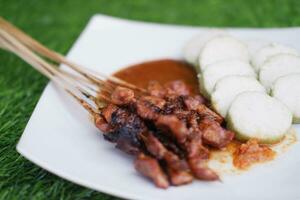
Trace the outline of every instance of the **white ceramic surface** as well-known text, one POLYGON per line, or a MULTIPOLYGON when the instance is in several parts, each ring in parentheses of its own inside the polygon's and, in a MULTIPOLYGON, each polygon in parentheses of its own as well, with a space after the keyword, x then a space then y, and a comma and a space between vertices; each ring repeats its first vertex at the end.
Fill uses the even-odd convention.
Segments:
MULTIPOLYGON (((105 141, 97 129, 93 126, 86 112, 71 98, 67 96, 53 85, 49 83, 35 109, 17 147, 18 152, 29 160, 52 173, 75 183, 103 192, 129 199, 158 200, 170 199, 175 200, 200 199, 213 200, 220 199, 224 200, 251 199, 286 199, 293 200, 300 199, 300 146, 297 142, 287 153, 268 164, 258 166, 242 175, 226 176, 222 177, 223 182, 217 182, 211 183, 196 181, 192 184, 179 187, 171 187, 167 190, 158 189, 149 181, 135 172, 131 158, 116 149, 109 143, 105 141)), ((184 43, 194 35, 207 30, 204 28, 155 24, 129 21, 96 14, 90 21, 68 54, 68 58, 90 68, 109 74, 128 65, 148 60, 162 58, 172 58, 181 59, 182 55, 181 50, 184 43)), ((251 48, 255 49, 267 40, 292 46, 300 50, 300 28, 288 28, 286 29, 227 29, 233 35, 251 42, 251 48)), ((297 129, 299 134, 300 130, 298 125, 297 129)))

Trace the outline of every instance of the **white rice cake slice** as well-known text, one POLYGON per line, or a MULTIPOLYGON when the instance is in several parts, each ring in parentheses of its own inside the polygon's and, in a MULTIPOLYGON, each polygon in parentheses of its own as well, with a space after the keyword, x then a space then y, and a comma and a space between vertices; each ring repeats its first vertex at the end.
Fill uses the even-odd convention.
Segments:
POLYGON ((258 38, 250 38, 252 39, 247 39, 243 40, 247 46, 249 52, 250 58, 251 60, 254 57, 257 52, 257 51, 266 46, 270 44, 271 42, 264 39, 258 38))
POLYGON ((284 54, 299 55, 299 52, 295 49, 282 45, 274 43, 272 43, 263 47, 256 52, 253 56, 251 61, 256 72, 259 72, 260 69, 264 63, 266 61, 271 57, 278 54, 284 54))
POLYGON ((269 96, 269 95, 259 92, 255 92, 244 92, 238 95, 233 102, 228 112, 227 118, 228 128, 236 132, 236 137, 238 140, 245 141, 253 138, 257 139, 261 143, 275 143, 280 141, 291 126, 292 124, 292 114, 288 108, 285 105, 275 98, 269 96))
POLYGON ((256 74, 250 64, 246 62, 238 60, 225 60, 227 61, 222 61, 214 63, 207 67, 203 72, 198 78, 200 78, 200 85, 201 91, 206 97, 210 97, 212 93, 217 82, 221 79, 226 76, 233 75, 238 75, 256 77, 256 74))
POLYGON ((228 110, 232 102, 238 94, 248 91, 255 91, 265 93, 265 89, 259 82, 259 81, 252 77, 247 76, 233 75, 231 76, 227 76, 223 78, 218 81, 215 87, 215 89, 211 96, 211 102, 213 107, 221 116, 226 117, 227 113, 228 110))
POLYGON ((220 36, 212 39, 207 42, 202 49, 202 50, 199 57, 199 66, 202 73, 208 65, 220 61, 232 59, 237 59, 248 62, 249 60, 249 55, 247 46, 244 43, 237 39, 233 37, 229 36, 220 36))
POLYGON ((272 96, 273 96, 278 99, 282 102, 290 109, 293 114, 293 122, 296 123, 300 123, 300 74, 292 74, 285 76, 281 77, 275 81, 272 90, 272 96))
POLYGON ((263 65, 260 70, 259 75, 259 80, 266 89, 268 93, 269 92, 275 80, 282 76, 295 73, 300 73, 300 57, 290 54, 278 54, 268 59, 263 65))
POLYGON ((210 30, 204 33, 199 34, 191 38, 186 44, 183 48, 183 54, 185 61, 197 68, 196 66, 198 66, 198 59, 201 51, 206 42, 213 38, 217 36, 227 35, 227 32, 222 30, 214 29, 215 30, 210 30))

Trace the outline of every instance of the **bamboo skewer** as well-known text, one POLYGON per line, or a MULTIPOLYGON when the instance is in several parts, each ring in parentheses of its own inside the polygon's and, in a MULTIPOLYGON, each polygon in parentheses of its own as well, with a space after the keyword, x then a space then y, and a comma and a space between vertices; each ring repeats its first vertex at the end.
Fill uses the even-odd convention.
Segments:
MULTIPOLYGON (((23 42, 26 47, 31 48, 31 49, 36 51, 40 53, 39 54, 46 56, 51 59, 52 58, 56 59, 53 61, 59 61, 64 57, 59 54, 48 49, 42 45, 40 44, 29 36, 24 33, 20 30, 15 27, 6 21, 4 19, 0 18, 0 27, 4 30, 11 34, 11 35, 15 36, 18 40, 23 42)), ((94 83, 98 83, 102 85, 104 85, 104 81, 103 81, 99 79, 95 80, 95 78, 92 78, 87 75, 76 68, 76 71, 82 75, 86 78, 86 81, 91 81, 94 83)))
MULTIPOLYGON (((97 100, 96 96, 92 94, 84 88, 82 84, 78 86, 78 84, 74 78, 78 78, 73 76, 73 79, 69 76, 64 75, 55 67, 48 63, 23 45, 17 40, 3 30, 0 30, 0 45, 1 47, 14 53, 30 64, 32 66, 41 73, 53 81, 53 82, 61 87, 70 94, 86 109, 92 114, 94 114, 98 112, 96 108, 85 101, 76 94, 77 93, 83 94, 86 98, 91 99, 94 103, 97 100)), ((107 97, 103 97, 104 99, 109 100, 107 97)), ((96 92, 95 90, 92 91, 96 92)), ((101 94, 100 95, 101 98, 101 94)))
POLYGON ((140 92, 147 93, 145 89, 139 88, 132 84, 126 82, 120 79, 113 76, 107 76, 103 74, 98 72, 94 72, 91 70, 78 65, 66 59, 65 57, 58 53, 50 50, 28 35, 2 18, 0 16, 0 24, 1 28, 13 35, 16 38, 21 41, 27 46, 31 49, 48 58, 59 63, 63 63, 86 78, 94 82, 94 83, 103 84, 103 80, 99 79, 96 75, 97 75, 102 78, 106 79, 110 81, 129 88, 140 91, 140 92))
POLYGON ((97 107, 99 99, 105 102, 111 102, 110 97, 107 96, 118 86, 123 86, 135 90, 136 92, 147 93, 144 89, 135 86, 122 80, 112 76, 107 76, 98 72, 92 72, 92 70, 82 67, 68 60, 62 55, 51 50, 44 46, 34 39, 2 18, 0 16, 0 48, 14 53, 51 80, 56 84, 61 87, 77 100, 84 107, 91 113, 97 113, 97 107), (55 62, 56 63, 62 63, 77 73, 77 75, 58 67, 58 66, 48 62, 43 57, 55 62), (88 104, 83 98, 87 98, 93 102, 95 106, 88 104), (82 98, 76 94, 78 94, 84 97, 82 98))

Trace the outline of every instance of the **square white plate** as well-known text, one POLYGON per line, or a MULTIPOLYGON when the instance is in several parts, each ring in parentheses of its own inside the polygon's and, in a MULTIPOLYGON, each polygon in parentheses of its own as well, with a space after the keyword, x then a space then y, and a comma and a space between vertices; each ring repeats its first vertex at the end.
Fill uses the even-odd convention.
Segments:
MULTIPOLYGON (((286 199, 293 200, 300 199, 300 144, 296 144, 286 153, 267 165, 261 165, 239 176, 223 177, 223 183, 217 182, 211 183, 196 181, 192 184, 179 187, 172 187, 167 190, 158 189, 150 182, 135 172, 131 158, 123 153, 115 149, 111 144, 104 140, 100 132, 94 127, 85 111, 70 98, 56 88, 53 84, 49 83, 35 109, 17 147, 18 152, 31 161, 43 168, 63 178, 78 184, 103 192, 129 199, 160 200, 170 199, 174 200, 201 199, 228 199, 232 200, 239 199, 286 199)), ((166 58, 173 58, 180 59, 182 55, 181 50, 185 42, 192 36, 207 29, 203 28, 154 24, 130 21, 98 15, 93 17, 69 53, 68 58, 78 63, 98 71, 109 74, 121 68, 135 63, 153 59, 166 58)), ((285 29, 228 29, 229 32, 238 37, 260 43, 260 41, 272 41, 293 46, 300 51, 300 28, 289 28, 285 29)))

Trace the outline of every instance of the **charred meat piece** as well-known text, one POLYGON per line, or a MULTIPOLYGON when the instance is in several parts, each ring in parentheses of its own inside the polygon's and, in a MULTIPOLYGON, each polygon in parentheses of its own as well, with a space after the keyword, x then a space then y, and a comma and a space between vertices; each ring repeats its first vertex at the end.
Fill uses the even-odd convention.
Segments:
POLYGON ((173 138, 167 135, 160 130, 156 130, 156 128, 153 133, 153 134, 164 146, 165 147, 170 151, 173 152, 181 158, 179 159, 184 159, 185 155, 185 153, 183 149, 176 143, 175 143, 173 138))
POLYGON ((193 95, 192 97, 197 101, 198 101, 199 104, 207 104, 208 103, 206 98, 200 95, 193 95))
POLYGON ((157 158, 157 159, 161 160, 165 163, 167 172, 171 183, 173 184, 171 185, 181 185, 189 183, 193 180, 193 176, 191 174, 188 166, 185 160, 181 160, 177 155, 172 152, 168 151, 159 140, 150 133, 147 133, 143 135, 143 139, 145 143, 145 145, 150 154, 157 158))
POLYGON ((113 104, 109 104, 104 108, 102 110, 102 114, 107 122, 110 123, 111 121, 111 117, 114 112, 119 108, 113 104))
POLYGON ((210 181, 217 180, 219 179, 218 175, 212 170, 208 168, 207 164, 207 160, 209 156, 209 150, 203 146, 201 138, 201 134, 195 132, 190 135, 189 139, 186 143, 187 157, 188 163, 193 174, 197 179, 210 181))
POLYGON ((153 105, 154 106, 155 106, 161 109, 163 108, 166 102, 163 98, 161 98, 154 96, 144 96, 139 99, 145 101, 146 101, 153 105))
POLYGON ((197 132, 193 132, 189 137, 186 143, 184 144, 187 152, 187 157, 193 158, 191 157, 198 157, 202 159, 208 159, 209 155, 209 150, 205 147, 203 145, 202 140, 201 136, 202 137, 201 133, 197 132))
POLYGON ((164 85, 166 91, 166 95, 169 96, 185 96, 190 94, 190 88, 188 88, 186 84, 182 81, 178 80, 177 81, 173 81, 169 82, 164 85))
POLYGON ((132 132, 132 130, 131 128, 127 126, 123 126, 123 127, 118 128, 113 131, 106 134, 104 134, 104 138, 109 141, 113 143, 117 143, 115 147, 129 154, 136 155, 134 154, 139 153, 141 144, 136 135, 140 133, 137 131, 132 132))
POLYGON ((187 109, 190 110, 197 110, 198 106, 200 106, 200 105, 205 103, 205 99, 199 95, 195 95, 197 96, 185 96, 184 101, 184 103, 187 109))
POLYGON ((222 119, 224 118, 213 111, 203 104, 202 104, 198 106, 196 110, 197 110, 197 111, 201 117, 201 118, 214 120, 215 121, 219 123, 220 124, 222 123, 224 119, 222 119))
POLYGON ((134 91, 130 89, 119 86, 115 88, 115 89, 111 95, 111 100, 114 104, 119 105, 125 105, 133 101, 135 96, 134 95, 134 91))
POLYGON ((159 164, 157 160, 153 158, 142 153, 140 153, 137 157, 134 163, 135 169, 139 172, 145 176, 149 178, 154 182, 157 187, 166 189, 167 187, 168 189, 169 183, 167 177, 164 173, 159 164))
POLYGON ((167 151, 167 150, 163 145, 157 138, 152 135, 154 134, 147 132, 149 133, 144 133, 141 135, 142 139, 143 140, 147 150, 149 151, 149 153, 158 159, 163 159, 165 154, 167 151))
POLYGON ((180 121, 176 116, 172 115, 160 115, 157 119, 155 123, 156 126, 161 129, 164 130, 170 134, 177 140, 179 144, 181 144, 185 142, 189 134, 189 131, 186 126, 184 122, 180 121))
POLYGON ((94 121, 95 125, 98 129, 104 133, 106 133, 110 131, 110 127, 106 120, 105 120, 103 116, 99 115, 95 115, 94 117, 94 121))
POLYGON ((123 151, 131 154, 135 154, 139 152, 140 144, 141 146, 139 139, 139 134, 140 134, 146 130, 146 127, 143 121, 135 114, 131 113, 127 110, 122 108, 118 108, 114 113, 112 113, 110 126, 114 129, 110 132, 106 134, 104 134, 104 138, 109 141, 115 143, 116 143, 116 147, 123 151))
MULTIPOLYGON (((132 126, 133 122, 138 121, 137 123, 141 126, 144 126, 143 122, 136 114, 129 112, 127 109, 119 107, 111 114, 111 119, 110 123, 112 127, 113 127, 132 126)), ((133 128, 135 128, 134 126, 133 128)))
POLYGON ((117 141, 115 147, 128 154, 135 155, 136 155, 140 152, 140 148, 139 147, 136 143, 131 141, 132 137, 128 134, 122 134, 117 141))
POLYGON ((190 111, 188 117, 187 115, 187 120, 186 120, 189 127, 193 128, 195 130, 197 129, 198 131, 199 122, 201 119, 199 114, 198 113, 194 111, 190 111))
POLYGON ((231 131, 227 130, 220 126, 221 125, 217 122, 209 119, 205 119, 200 122, 199 129, 201 130, 202 134, 202 138, 204 143, 212 146, 218 148, 222 148, 226 146, 229 142, 231 142, 234 137, 234 133, 231 131))
POLYGON ((174 97, 167 97, 166 99, 166 103, 163 109, 163 114, 164 114, 168 115, 173 114, 178 111, 183 111, 185 110, 184 99, 186 97, 182 96, 176 96, 174 97))
POLYGON ((148 90, 151 96, 155 96, 160 98, 164 98, 166 94, 166 91, 159 82, 155 81, 150 81, 152 82, 149 82, 148 86, 148 90))
POLYGON ((202 159, 198 157, 191 157, 193 158, 188 158, 188 162, 190 167, 192 171, 194 176, 198 179, 202 180, 211 181, 219 180, 219 177, 216 172, 215 172, 209 168, 208 168, 206 160, 202 159))
POLYGON ((136 109, 136 111, 139 116, 144 119, 149 120, 155 120, 157 119, 159 115, 160 109, 152 104, 148 101, 141 99, 140 99, 135 103, 136 109))
POLYGON ((190 172, 190 170, 185 160, 180 160, 179 157, 171 152, 166 152, 164 156, 164 161, 166 162, 167 168, 167 172, 169 176, 171 184, 176 186, 185 184, 189 183, 193 181, 193 177, 190 172))
POLYGON ((176 111, 172 114, 175 116, 181 121, 185 123, 187 123, 191 113, 189 111, 181 110, 174 110, 176 111))

